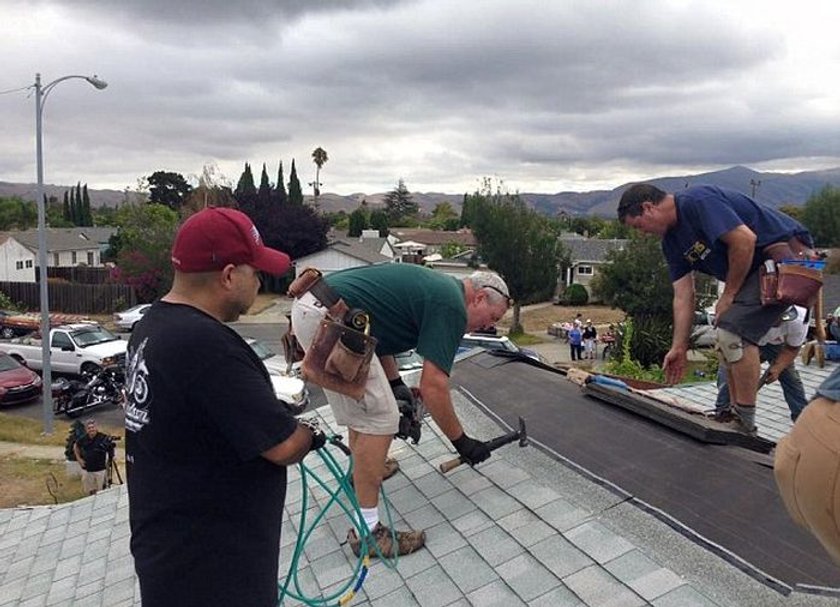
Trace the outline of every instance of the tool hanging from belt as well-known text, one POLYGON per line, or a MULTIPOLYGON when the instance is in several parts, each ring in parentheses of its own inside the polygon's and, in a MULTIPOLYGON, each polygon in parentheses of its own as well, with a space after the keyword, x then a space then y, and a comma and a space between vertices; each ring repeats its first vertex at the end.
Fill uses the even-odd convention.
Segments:
MULTIPOLYGON (((370 327, 370 317, 366 311, 356 308, 350 309, 338 293, 324 281, 321 272, 313 268, 308 268, 289 286, 288 295, 298 298, 309 292, 327 309, 327 315, 321 322, 317 332, 303 358, 302 370, 303 378, 329 390, 335 391, 359 400, 363 397, 371 360, 373 356, 377 340, 369 335, 370 327)), ((293 335, 293 329, 290 322, 289 332, 293 335)))

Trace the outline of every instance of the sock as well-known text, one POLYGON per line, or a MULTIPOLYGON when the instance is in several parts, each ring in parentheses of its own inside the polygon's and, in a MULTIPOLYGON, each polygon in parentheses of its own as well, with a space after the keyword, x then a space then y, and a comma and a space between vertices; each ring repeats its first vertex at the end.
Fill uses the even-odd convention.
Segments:
POLYGON ((360 508, 360 510, 363 520, 371 532, 379 522, 378 507, 374 507, 372 508, 360 508))
POLYGON ((739 417, 744 428, 751 430, 755 428, 755 405, 744 405, 735 403, 734 408, 735 412, 739 417))

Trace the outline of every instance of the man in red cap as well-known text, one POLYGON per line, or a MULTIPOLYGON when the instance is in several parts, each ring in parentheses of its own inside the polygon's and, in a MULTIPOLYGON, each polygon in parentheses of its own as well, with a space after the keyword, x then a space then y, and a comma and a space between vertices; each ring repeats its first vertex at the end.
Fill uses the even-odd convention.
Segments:
POLYGON ((175 271, 172 289, 149 309, 130 337, 127 362, 126 457, 132 550, 144 607, 228 605, 269 607, 276 604, 281 521, 286 491, 286 466, 300 461, 310 449, 324 445, 324 435, 299 424, 276 399, 265 367, 242 338, 224 323, 235 321, 252 306, 260 285, 259 271, 281 276, 291 267, 287 254, 265 247, 256 228, 245 214, 229 208, 207 208, 189 217, 177 233, 171 254, 175 271))

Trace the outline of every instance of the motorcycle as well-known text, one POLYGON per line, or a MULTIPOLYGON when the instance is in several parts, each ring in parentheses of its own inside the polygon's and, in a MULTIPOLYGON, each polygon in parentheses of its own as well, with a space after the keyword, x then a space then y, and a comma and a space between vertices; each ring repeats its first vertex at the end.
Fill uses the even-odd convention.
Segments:
POLYGON ((52 389, 54 413, 60 413, 72 418, 91 408, 107 405, 124 407, 126 401, 124 368, 118 365, 112 365, 100 369, 91 375, 83 376, 81 380, 61 378, 52 383, 52 389))

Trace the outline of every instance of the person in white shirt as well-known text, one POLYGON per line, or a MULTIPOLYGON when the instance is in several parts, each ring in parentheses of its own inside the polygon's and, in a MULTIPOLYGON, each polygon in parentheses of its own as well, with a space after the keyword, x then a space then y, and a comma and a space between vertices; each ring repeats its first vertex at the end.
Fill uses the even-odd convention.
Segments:
MULTIPOLYGON (((779 323, 770 328, 758 343, 761 362, 768 362, 769 366, 762 377, 763 385, 779 380, 785 400, 790 410, 791 418, 795 423, 807 403, 803 384, 794 363, 796 357, 807 338, 807 310, 798 306, 793 306, 782 317, 779 323)), ((718 394, 714 416, 717 421, 727 422, 731 418, 730 399, 726 374, 719 369, 718 376, 718 394)))

